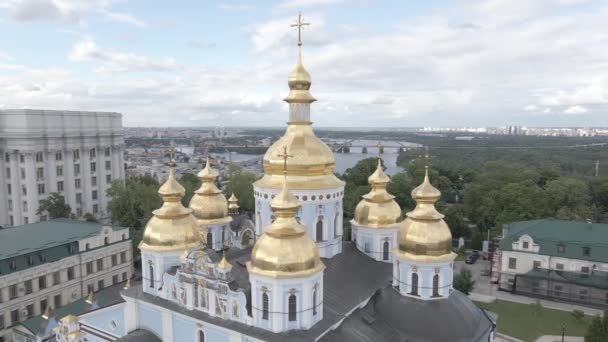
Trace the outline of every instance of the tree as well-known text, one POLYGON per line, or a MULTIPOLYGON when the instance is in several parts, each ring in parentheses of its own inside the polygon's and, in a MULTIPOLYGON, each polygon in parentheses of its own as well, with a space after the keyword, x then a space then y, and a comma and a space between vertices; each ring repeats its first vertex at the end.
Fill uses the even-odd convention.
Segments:
POLYGON ((604 312, 603 317, 598 316, 594 317, 589 327, 585 336, 585 342, 603 342, 608 341, 608 316, 607 312, 604 312))
POLYGON ((464 219, 465 212, 461 205, 454 205, 445 212, 445 216, 444 220, 448 225, 452 234, 453 238, 457 239, 461 237, 466 238, 470 237, 471 232, 464 219))
POLYGON ((399 205, 403 211, 410 211, 415 207, 415 203, 411 196, 411 192, 415 186, 414 185, 411 177, 407 173, 403 172, 404 173, 398 173, 392 176, 387 188, 388 192, 395 196, 395 200, 399 205))
MULTIPOLYGON (((348 168, 343 175, 343 179, 348 183, 358 186, 364 186, 368 185, 368 177, 375 171, 377 167, 378 159, 373 157, 364 159, 358 161, 356 165, 351 168, 348 168)), ((385 168, 383 165, 383 169, 385 168)))
POLYGON ((139 176, 128 178, 125 180, 114 180, 107 192, 108 195, 111 199, 108 204, 108 208, 112 222, 124 227, 129 227, 131 237, 137 254, 137 247, 143 236, 143 230, 146 224, 152 215, 152 211, 160 207, 162 203, 161 199, 158 194, 159 184, 155 179, 149 176, 139 176))
POLYGON ((591 205, 591 197, 588 184, 584 181, 579 179, 568 177, 561 177, 547 182, 546 191, 550 199, 553 209, 556 213, 557 218, 568 220, 583 220, 590 219, 592 214, 591 205))
POLYGON ((179 182, 185 189, 185 195, 182 200, 182 204, 187 207, 195 191, 199 188, 201 183, 197 176, 191 173, 185 173, 180 177, 179 182))
POLYGON ((233 192, 238 199, 240 207, 242 211, 251 212, 255 212, 255 204, 253 190, 253 184, 257 179, 256 175, 250 172, 243 170, 239 165, 229 165, 229 167, 231 178, 226 188, 226 195, 229 196, 233 192))
POLYGON ((47 198, 40 201, 39 207, 37 211, 37 215, 41 215, 46 212, 51 219, 58 218, 69 218, 71 214, 71 209, 69 205, 65 203, 65 197, 59 193, 55 192, 51 192, 47 198))
POLYGON ((454 275, 453 284, 454 288, 466 295, 467 295, 473 290, 475 283, 473 279, 471 271, 468 269, 463 267, 459 273, 455 277, 454 275))
POLYGON ((92 214, 87 212, 87 213, 84 214, 83 217, 84 218, 86 222, 98 222, 97 218, 92 214))

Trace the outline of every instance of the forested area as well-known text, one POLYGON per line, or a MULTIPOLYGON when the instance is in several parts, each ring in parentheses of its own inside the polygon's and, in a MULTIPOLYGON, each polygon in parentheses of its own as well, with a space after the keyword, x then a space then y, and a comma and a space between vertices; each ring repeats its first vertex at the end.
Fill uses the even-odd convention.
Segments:
MULTIPOLYGON (((458 140, 451 136, 423 136, 411 139, 428 147, 431 182, 442 191, 442 197, 437 206, 445 215, 454 237, 462 236, 478 243, 490 228, 495 235, 503 224, 514 221, 544 218, 555 218, 569 220, 587 220, 608 223, 608 146, 599 144, 602 140, 595 138, 576 138, 483 136, 468 140, 458 140), (596 162, 599 172, 596 178, 596 162)), ((393 176, 389 189, 405 212, 411 210, 414 204, 408 193, 422 181, 425 149, 412 149, 399 154, 398 162, 406 171, 393 176)), ((366 178, 373 170, 373 158, 368 158, 347 171, 341 176, 347 183, 345 194, 344 211, 346 219, 350 220, 359 198, 369 190, 366 178)))

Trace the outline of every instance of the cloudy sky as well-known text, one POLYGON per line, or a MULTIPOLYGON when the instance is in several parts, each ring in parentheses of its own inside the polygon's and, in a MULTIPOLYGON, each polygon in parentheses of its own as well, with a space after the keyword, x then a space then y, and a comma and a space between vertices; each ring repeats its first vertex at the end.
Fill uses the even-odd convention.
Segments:
POLYGON ((395 0, 279 0, 275 1, 147 0, 0 0, 0 108, 29 108, 116 111, 123 112, 125 126, 280 126, 287 120, 287 106, 282 100, 288 93, 287 78, 295 62, 297 33, 290 27, 300 10, 311 24, 303 33, 303 60, 313 79, 312 93, 317 99, 312 116, 316 126, 439 127, 523 125, 540 126, 608 126, 608 1, 569 0, 395 0))

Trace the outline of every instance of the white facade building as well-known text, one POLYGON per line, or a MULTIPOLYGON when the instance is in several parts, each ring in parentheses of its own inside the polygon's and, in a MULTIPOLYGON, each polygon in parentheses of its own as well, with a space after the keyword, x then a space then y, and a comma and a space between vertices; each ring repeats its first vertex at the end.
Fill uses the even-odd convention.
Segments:
POLYGON ((0 230, 0 342, 11 341, 9 328, 25 320, 43 313, 47 307, 54 309, 79 299, 92 291, 98 291, 106 287, 129 279, 133 273, 132 258, 132 242, 127 228, 106 226, 99 224, 63 219, 59 219, 0 230))
POLYGON ((51 191, 61 193, 74 214, 79 217, 89 212, 100 219, 107 217, 107 205, 109 200, 105 194, 112 180, 124 178, 124 142, 121 113, 37 110, 22 109, 24 110, 0 110, 0 210, 0 226, 9 226, 33 223, 46 218, 45 213, 38 217, 37 212, 39 201, 45 199, 51 191))

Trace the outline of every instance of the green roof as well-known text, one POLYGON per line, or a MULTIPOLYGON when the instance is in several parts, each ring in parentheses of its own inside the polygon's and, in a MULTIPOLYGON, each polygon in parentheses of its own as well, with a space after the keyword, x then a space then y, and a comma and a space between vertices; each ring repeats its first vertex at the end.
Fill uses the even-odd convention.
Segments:
MULTIPOLYGON (((78 254, 78 241, 85 238, 99 234, 104 224, 65 219, 55 219, 36 223, 0 229, 0 274, 7 274, 49 262, 53 262, 74 254, 78 254), (15 267, 10 267, 13 262, 15 267)), ((126 228, 120 227, 112 227, 113 230, 120 230, 126 228)))
POLYGON ((540 248, 539 254, 544 255, 591 261, 592 262, 608 262, 608 224, 603 224, 552 219, 540 219, 542 220, 523 221, 511 223, 504 226, 508 231, 506 235, 500 242, 500 249, 506 251, 512 251, 512 243, 525 234, 529 235, 540 248), (583 251, 583 247, 590 248, 589 255, 584 255, 583 251), (564 246, 564 251, 559 253, 558 249, 559 244, 564 246))
POLYGON ((602 289, 608 289, 608 273, 606 272, 597 271, 587 274, 579 272, 550 270, 544 269, 534 269, 525 274, 526 277, 542 280, 550 280, 554 282, 560 282, 602 289))
MULTIPOLYGON (((51 317, 47 320, 38 315, 19 324, 23 326, 33 334, 38 336, 47 337, 52 333, 52 329, 57 326, 60 319, 70 314, 78 316, 93 311, 110 306, 124 302, 124 300, 120 294, 125 284, 121 283, 106 288, 95 293, 93 304, 86 303, 86 297, 70 303, 55 310, 51 311, 51 317)), ((141 286, 140 283, 136 283, 135 286, 141 286)))

